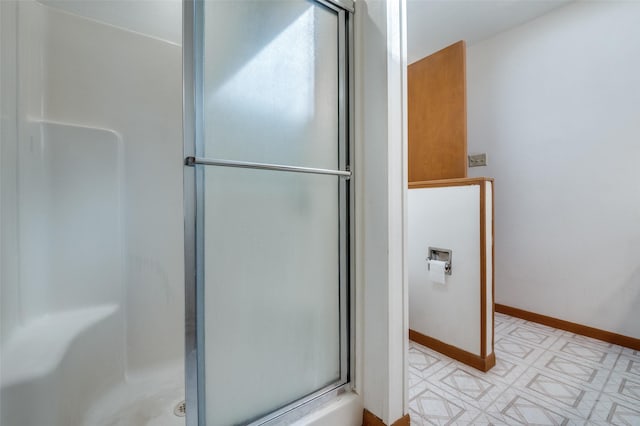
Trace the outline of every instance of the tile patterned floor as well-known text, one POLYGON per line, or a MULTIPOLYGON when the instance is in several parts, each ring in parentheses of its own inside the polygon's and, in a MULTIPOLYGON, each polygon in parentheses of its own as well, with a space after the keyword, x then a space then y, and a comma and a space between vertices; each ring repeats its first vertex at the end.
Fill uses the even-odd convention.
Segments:
POLYGON ((411 341, 409 351, 409 384, 411 425, 602 425, 607 424, 640 426, 640 352, 497 313, 495 323, 495 348, 497 364, 490 372, 483 373, 411 341))

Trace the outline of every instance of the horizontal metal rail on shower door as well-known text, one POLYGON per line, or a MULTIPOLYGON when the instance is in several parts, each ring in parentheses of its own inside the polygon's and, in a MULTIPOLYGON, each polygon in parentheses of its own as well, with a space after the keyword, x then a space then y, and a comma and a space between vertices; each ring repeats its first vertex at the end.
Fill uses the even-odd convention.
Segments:
POLYGON ((331 175, 335 175, 349 179, 353 173, 349 170, 337 170, 317 168, 294 166, 280 165, 264 163, 237 161, 233 160, 211 159, 194 157, 186 157, 185 163, 187 166, 204 165, 243 168, 257 169, 279 171, 293 172, 314 174, 331 175))

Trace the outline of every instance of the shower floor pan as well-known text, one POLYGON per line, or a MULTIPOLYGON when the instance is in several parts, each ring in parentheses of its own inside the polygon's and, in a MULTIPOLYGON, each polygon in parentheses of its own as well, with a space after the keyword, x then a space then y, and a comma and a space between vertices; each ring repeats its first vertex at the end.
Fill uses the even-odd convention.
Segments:
POLYGON ((178 363, 163 369, 152 370, 128 379, 126 383, 120 383, 95 402, 89 410, 83 422, 84 426, 185 426, 185 418, 176 414, 176 407, 185 399, 183 367, 183 363, 178 363))

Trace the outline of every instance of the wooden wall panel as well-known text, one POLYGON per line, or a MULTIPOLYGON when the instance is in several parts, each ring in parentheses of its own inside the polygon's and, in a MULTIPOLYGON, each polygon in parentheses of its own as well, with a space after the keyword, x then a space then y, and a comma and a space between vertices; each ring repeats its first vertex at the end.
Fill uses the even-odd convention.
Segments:
POLYGON ((464 41, 460 41, 408 66, 408 177, 410 182, 455 178, 463 178, 467 176, 466 76, 466 50, 464 41))

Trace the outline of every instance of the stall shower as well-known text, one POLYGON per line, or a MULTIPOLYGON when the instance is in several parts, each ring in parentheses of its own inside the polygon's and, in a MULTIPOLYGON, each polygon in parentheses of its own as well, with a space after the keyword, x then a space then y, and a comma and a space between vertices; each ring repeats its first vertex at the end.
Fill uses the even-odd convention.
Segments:
POLYGON ((352 60, 354 3, 349 0, 194 1, 4 0, 0 1, 1 197, 1 354, 0 421, 3 426, 154 426, 290 423, 351 389, 351 323, 353 194, 352 60))

